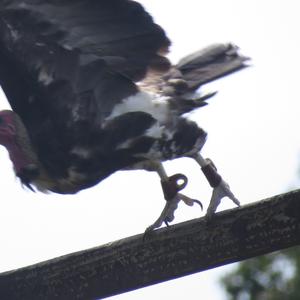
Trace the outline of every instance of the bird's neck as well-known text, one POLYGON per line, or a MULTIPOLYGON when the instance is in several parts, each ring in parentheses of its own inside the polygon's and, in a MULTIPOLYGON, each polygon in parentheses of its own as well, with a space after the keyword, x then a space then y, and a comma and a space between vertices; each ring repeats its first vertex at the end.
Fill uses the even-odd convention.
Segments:
POLYGON ((33 163, 20 146, 16 143, 11 143, 8 145, 6 145, 6 147, 9 153, 10 158, 13 164, 16 174, 20 174, 22 170, 29 166, 33 164, 33 163))
POLYGON ((38 165, 38 160, 35 152, 33 149, 27 130, 24 125, 22 121, 16 113, 11 116, 13 116, 13 123, 15 127, 15 134, 10 137, 5 146, 9 153, 10 158, 13 163, 15 172, 17 175, 22 173, 22 170, 38 165))

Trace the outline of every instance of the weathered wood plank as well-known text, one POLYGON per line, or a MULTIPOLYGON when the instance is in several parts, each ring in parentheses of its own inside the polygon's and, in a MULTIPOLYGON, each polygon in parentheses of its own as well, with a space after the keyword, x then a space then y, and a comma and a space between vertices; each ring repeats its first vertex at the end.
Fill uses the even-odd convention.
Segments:
POLYGON ((54 259, 24 268, 0 274, 0 299, 14 300, 55 299, 98 299, 117 294, 190 274, 296 245, 300 244, 300 190, 280 195, 239 208, 218 213, 209 223, 205 218, 193 220, 156 231, 143 242, 143 235, 138 235, 98 247, 54 259))

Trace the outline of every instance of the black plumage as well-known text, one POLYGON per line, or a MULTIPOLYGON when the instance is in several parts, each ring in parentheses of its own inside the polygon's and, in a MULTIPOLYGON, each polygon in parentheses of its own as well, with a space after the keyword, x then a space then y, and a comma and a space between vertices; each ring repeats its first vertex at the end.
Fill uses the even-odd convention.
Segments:
POLYGON ((27 187, 60 193, 74 193, 96 184, 117 170, 143 168, 149 170, 157 170, 155 166, 164 160, 193 155, 200 151, 205 141, 206 133, 193 122, 181 115, 206 104, 205 100, 213 95, 200 96, 194 93, 204 83, 245 67, 245 57, 239 56, 236 47, 230 44, 213 46, 185 58, 172 68, 166 56, 170 42, 162 28, 153 22, 152 18, 139 3, 128 0, 2 0, 0 4, 0 83, 14 112, 4 114, 9 122, 19 129, 15 143, 19 146, 11 152, 11 156, 17 174, 27 187))

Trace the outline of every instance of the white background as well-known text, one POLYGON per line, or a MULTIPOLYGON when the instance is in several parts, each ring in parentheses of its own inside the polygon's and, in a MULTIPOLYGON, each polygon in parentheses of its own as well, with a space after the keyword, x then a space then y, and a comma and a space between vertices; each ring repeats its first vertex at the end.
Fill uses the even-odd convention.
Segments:
MULTIPOLYGON (((163 26, 173 42, 170 57, 174 63, 181 57, 211 43, 232 41, 239 46, 243 54, 252 57, 252 67, 210 85, 206 90, 219 90, 218 96, 210 100, 210 105, 191 114, 191 118, 208 132, 208 140, 202 154, 213 159, 223 177, 229 182, 234 192, 243 205, 285 191, 295 180, 299 163, 300 133, 299 106, 300 98, 299 85, 300 26, 298 0, 223 0, 141 1, 159 24, 163 26)), ((119 172, 95 187, 73 196, 45 195, 24 190, 15 177, 5 149, 0 150, 0 177, 2 195, 0 201, 0 272, 24 266, 72 252, 92 247, 142 232, 159 214, 164 204, 157 175, 141 171, 119 172)), ((200 299, 221 300, 226 298, 216 283, 216 278, 232 267, 227 266, 119 296, 112 299, 200 299)), ((193 161, 185 159, 165 163, 169 174, 181 172, 189 176, 190 182, 185 194, 201 200, 206 208, 209 202, 211 190, 198 167, 193 161)), ((198 208, 180 207, 176 214, 176 221, 182 221, 202 215, 198 208)), ((224 199, 220 209, 233 207, 228 199, 224 199)), ((2 100, 1 109, 8 107, 2 100)))

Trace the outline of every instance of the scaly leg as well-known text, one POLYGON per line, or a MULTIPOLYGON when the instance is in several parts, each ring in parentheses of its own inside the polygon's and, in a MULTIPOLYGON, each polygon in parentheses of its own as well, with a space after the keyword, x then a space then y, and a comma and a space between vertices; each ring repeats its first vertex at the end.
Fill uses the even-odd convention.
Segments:
POLYGON ((186 205, 191 206, 195 203, 199 204, 203 209, 201 202, 197 200, 188 197, 178 192, 184 189, 187 184, 188 180, 186 176, 182 174, 176 174, 172 176, 168 177, 164 168, 161 163, 156 163, 155 169, 157 172, 161 179, 161 183, 164 195, 166 202, 165 206, 161 214, 157 220, 151 225, 147 228, 145 232, 146 234, 161 226, 164 222, 168 227, 168 223, 174 220, 174 213, 177 208, 180 201, 183 201, 186 205))
POLYGON ((216 167, 210 159, 204 159, 199 153, 193 157, 201 167, 201 168, 209 183, 213 189, 213 191, 209 206, 207 210, 206 216, 211 217, 215 212, 217 208, 220 203, 222 198, 227 197, 231 199, 237 206, 240 206, 240 202, 234 195, 231 191, 229 186, 222 178, 218 173, 216 167))

